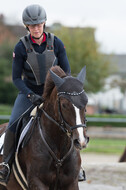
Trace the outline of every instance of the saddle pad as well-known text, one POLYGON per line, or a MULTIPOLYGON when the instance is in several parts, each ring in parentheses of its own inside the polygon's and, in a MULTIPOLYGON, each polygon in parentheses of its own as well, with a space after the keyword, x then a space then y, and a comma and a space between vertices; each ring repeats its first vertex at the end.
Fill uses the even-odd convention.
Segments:
POLYGON ((23 130, 19 138, 19 139, 16 151, 18 153, 19 148, 25 136, 28 131, 30 126, 31 126, 31 123, 34 118, 32 117, 23 130))
POLYGON ((5 135, 5 134, 4 132, 0 138, 0 154, 3 155, 3 147, 5 135))
MULTIPOLYGON (((18 151, 20 145, 28 130, 30 126, 32 120, 33 120, 33 116, 23 130, 21 134, 18 142, 17 151, 18 151)), ((1 137, 0 135, 0 154, 3 155, 3 147, 4 143, 5 133, 3 133, 1 137)))

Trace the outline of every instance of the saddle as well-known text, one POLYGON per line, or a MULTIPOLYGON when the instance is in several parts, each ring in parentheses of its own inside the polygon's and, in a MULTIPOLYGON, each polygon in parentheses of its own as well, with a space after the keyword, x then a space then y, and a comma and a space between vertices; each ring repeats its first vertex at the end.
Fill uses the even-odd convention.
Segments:
MULTIPOLYGON (((32 135, 33 131, 34 128, 33 127, 31 131, 30 129, 32 126, 33 122, 35 119, 35 117, 37 113, 37 105, 31 112, 30 117, 26 116, 21 118, 18 123, 16 134, 16 147, 17 147, 19 140, 20 137, 23 131, 24 131, 24 138, 22 142, 22 146, 21 146, 22 148, 26 146, 30 139, 32 135), (27 130, 24 130, 25 129, 27 130)), ((43 104, 40 105, 40 106, 41 107, 43 104)))

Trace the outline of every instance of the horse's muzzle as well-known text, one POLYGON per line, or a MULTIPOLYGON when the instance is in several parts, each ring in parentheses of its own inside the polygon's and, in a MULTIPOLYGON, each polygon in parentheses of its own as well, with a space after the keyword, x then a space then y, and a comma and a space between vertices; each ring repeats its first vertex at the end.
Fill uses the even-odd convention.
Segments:
POLYGON ((85 137, 85 142, 81 143, 79 139, 75 139, 74 142, 74 146, 78 149, 82 150, 82 149, 86 148, 89 141, 89 137, 85 137))

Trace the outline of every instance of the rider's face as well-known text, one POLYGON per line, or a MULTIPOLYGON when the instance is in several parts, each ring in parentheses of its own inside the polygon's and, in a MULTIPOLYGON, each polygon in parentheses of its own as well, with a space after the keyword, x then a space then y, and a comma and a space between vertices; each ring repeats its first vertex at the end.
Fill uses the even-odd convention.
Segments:
POLYGON ((31 36, 33 36, 37 38, 39 38, 43 32, 44 24, 46 23, 39 23, 41 24, 29 25, 27 26, 31 34, 31 36))

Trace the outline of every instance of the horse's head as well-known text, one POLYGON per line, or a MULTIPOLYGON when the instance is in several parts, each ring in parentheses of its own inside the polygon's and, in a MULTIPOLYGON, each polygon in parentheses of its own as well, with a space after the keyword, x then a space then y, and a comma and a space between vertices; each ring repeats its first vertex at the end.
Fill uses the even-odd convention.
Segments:
POLYGON ((54 82, 57 89, 58 100, 58 104, 60 116, 61 121, 63 126, 64 126, 68 136, 71 135, 74 141, 74 143, 76 147, 81 149, 85 147, 89 140, 89 139, 86 135, 86 126, 85 111, 88 100, 87 96, 83 88, 83 86, 86 74, 86 67, 84 67, 78 75, 77 77, 67 76, 63 78, 61 78, 51 70, 50 71, 53 82, 54 82))

